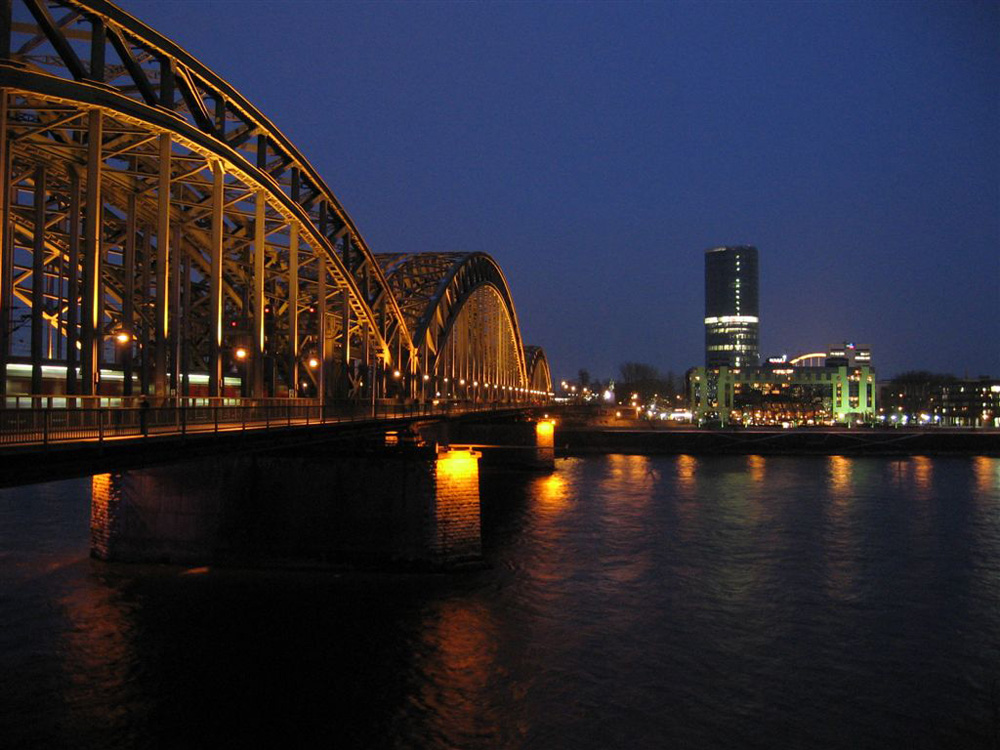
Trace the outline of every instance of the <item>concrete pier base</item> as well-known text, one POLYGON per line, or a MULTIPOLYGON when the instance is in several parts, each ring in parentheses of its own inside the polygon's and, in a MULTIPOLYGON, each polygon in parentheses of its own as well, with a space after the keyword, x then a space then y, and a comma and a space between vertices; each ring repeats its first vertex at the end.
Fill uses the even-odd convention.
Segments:
POLYGON ((428 426, 420 432, 423 440, 429 443, 457 446, 472 446, 483 454, 483 464, 487 466, 544 471, 554 471, 554 435, 555 421, 547 419, 512 422, 486 423, 438 423, 428 426))
POLYGON ((408 447, 350 456, 309 455, 301 456, 243 455, 95 476, 92 481, 91 552, 98 559, 127 562, 163 562, 192 565, 216 563, 263 564, 287 562, 440 567, 477 560, 481 555, 481 540, 477 453, 408 447))

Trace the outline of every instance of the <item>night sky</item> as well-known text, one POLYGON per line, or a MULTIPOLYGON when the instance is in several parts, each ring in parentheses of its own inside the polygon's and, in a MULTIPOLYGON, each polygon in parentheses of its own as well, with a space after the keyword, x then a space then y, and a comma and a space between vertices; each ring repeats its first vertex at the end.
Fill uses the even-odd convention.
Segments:
POLYGON ((760 249, 762 354, 800 354, 846 339, 870 345, 881 378, 912 369, 1000 377, 1000 3, 437 3, 227 2, 122 0, 121 6, 182 46, 235 86, 295 143, 340 198, 374 252, 486 251, 500 263, 510 284, 526 342, 546 348, 556 380, 586 368, 596 377, 615 376, 622 361, 642 361, 678 373, 703 362, 703 250, 721 244, 754 244, 760 249))

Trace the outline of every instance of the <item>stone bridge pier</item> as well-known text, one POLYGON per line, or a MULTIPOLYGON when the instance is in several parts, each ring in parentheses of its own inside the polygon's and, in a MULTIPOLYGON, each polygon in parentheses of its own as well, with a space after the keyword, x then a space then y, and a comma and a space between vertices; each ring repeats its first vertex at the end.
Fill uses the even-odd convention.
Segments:
POLYGON ((483 465, 491 467, 503 467, 519 469, 549 471, 554 470, 554 433, 555 421, 546 417, 542 419, 507 420, 494 422, 436 422, 417 428, 422 439, 429 443, 456 446, 470 446, 483 453, 483 465))

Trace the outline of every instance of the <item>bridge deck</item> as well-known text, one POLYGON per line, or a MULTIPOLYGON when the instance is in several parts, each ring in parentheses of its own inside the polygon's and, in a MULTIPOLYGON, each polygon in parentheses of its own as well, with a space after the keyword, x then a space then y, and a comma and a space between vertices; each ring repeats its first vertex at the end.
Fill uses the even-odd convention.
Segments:
MULTIPOLYGON (((347 441, 352 451, 384 443, 383 433, 415 422, 469 417, 508 417, 526 411, 526 407, 501 404, 402 405, 381 404, 362 407, 319 407, 293 415, 276 407, 249 406, 210 410, 151 408, 147 430, 142 429, 140 409, 87 409, 88 424, 59 425, 60 417, 79 422, 84 414, 54 414, 55 410, 18 410, 24 423, 19 432, 0 428, 0 486, 13 486, 187 460, 193 457, 238 452, 278 450, 347 441)), ((0 411, 0 419, 12 420, 11 410, 0 411)))
POLYGON ((421 404, 380 403, 360 405, 336 405, 304 404, 291 401, 265 404, 252 403, 240 404, 226 403, 184 406, 128 406, 0 409, 0 451, 15 446, 26 448, 142 440, 157 437, 201 435, 351 423, 375 423, 431 417, 447 417, 476 413, 523 411, 525 407, 499 403, 421 404))

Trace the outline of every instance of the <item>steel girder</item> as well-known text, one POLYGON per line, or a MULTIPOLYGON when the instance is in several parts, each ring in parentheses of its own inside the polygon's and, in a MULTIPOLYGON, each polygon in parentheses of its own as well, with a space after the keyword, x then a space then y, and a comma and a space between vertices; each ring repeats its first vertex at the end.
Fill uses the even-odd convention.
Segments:
POLYGON ((136 371, 143 393, 186 395, 194 377, 205 378, 208 396, 225 395, 225 375, 240 373, 245 395, 342 395, 360 380, 358 365, 366 368, 372 398, 383 390, 389 365, 407 375, 409 396, 432 377, 488 384, 514 398, 530 395, 534 386, 507 283, 495 261, 481 253, 374 256, 336 197, 292 144, 231 86, 169 40, 104 0, 0 0, 0 270, 0 394, 4 393, 8 363, 31 367, 31 394, 41 394, 43 368, 65 371, 66 393, 97 394, 103 369, 121 371, 122 392, 129 396, 136 371), (240 351, 249 354, 248 364, 234 360, 240 351))
POLYGON ((0 300, 5 318, 0 349, 0 366, 18 357, 11 335, 19 301, 33 319, 30 361, 37 370, 42 347, 50 359, 72 360, 79 344, 83 393, 94 392, 100 362, 109 360, 102 337, 115 328, 144 333, 143 356, 152 359, 156 391, 178 388, 178 375, 209 360, 213 383, 221 379, 218 350, 224 346, 224 323, 235 311, 236 325, 255 354, 249 375, 258 396, 266 379, 272 393, 279 378, 292 390, 310 373, 296 364, 310 345, 328 365, 336 351, 342 363, 359 353, 366 364, 416 368, 416 353, 400 311, 370 250, 338 200, 289 141, 232 87, 178 47, 111 4, 97 0, 0 0, 0 84, 5 231, 0 242, 0 300), (259 372, 267 359, 288 363, 281 378, 259 372), (302 330, 301 314, 319 307, 311 334, 302 330), (39 314, 57 334, 40 337, 39 314), (80 309, 68 302, 75 285, 82 295, 80 309), (173 326, 192 336, 170 334, 173 326))
POLYGON ((501 269, 491 257, 484 253, 418 253, 405 255, 376 255, 384 270, 391 291, 398 301, 418 347, 426 373, 438 379, 440 388, 454 391, 456 381, 464 387, 473 384, 482 391, 487 383, 492 397, 494 391, 528 395, 541 395, 541 389, 532 389, 525 359, 525 349, 510 291, 501 269))
POLYGON ((538 346, 526 346, 525 351, 527 378, 531 389, 549 393, 552 389, 551 375, 547 358, 542 348, 538 346))

